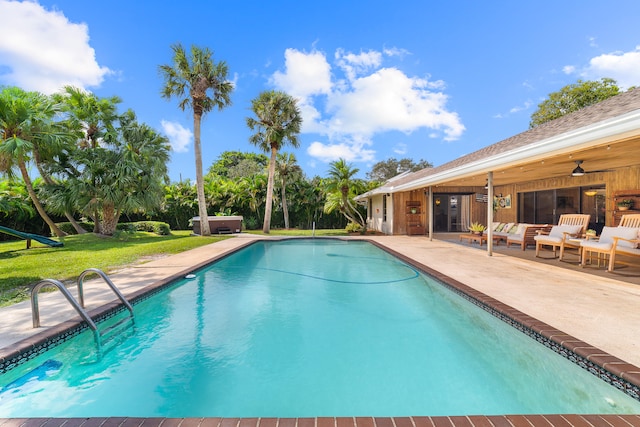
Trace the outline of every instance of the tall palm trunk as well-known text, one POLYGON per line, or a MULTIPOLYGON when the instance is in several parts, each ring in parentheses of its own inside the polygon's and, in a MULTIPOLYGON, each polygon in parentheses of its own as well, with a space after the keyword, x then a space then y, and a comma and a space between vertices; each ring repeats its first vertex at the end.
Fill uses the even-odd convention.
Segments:
POLYGON ((52 234, 54 234, 58 237, 62 237, 68 235, 58 227, 48 215, 45 211, 38 198, 36 194, 31 181, 27 170, 26 165, 23 159, 19 157, 18 164, 29 195, 35 207, 42 219, 46 222, 50 229, 52 234))
POLYGON ((202 159, 201 138, 201 114, 194 113, 194 143, 196 174, 196 184, 200 222, 200 229, 201 235, 206 236, 211 235, 208 218, 206 200, 204 190, 202 159))
POLYGON ((273 193, 275 173, 275 165, 276 161, 277 149, 274 145, 271 145, 271 155, 269 163, 269 167, 268 182, 266 198, 265 215, 263 225, 263 232, 267 234, 270 233, 270 223, 272 211, 273 199, 273 193))
POLYGON ((118 221, 118 214, 113 203, 107 203, 103 205, 102 209, 101 234, 111 236, 115 233, 118 221))

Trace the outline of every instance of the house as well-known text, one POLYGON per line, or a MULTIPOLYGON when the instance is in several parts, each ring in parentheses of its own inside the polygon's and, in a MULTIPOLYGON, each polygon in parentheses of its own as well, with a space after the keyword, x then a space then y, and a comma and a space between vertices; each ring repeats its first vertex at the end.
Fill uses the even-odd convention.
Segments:
POLYGON ((562 213, 590 213, 592 220, 590 227, 599 230, 605 225, 616 225, 622 215, 616 203, 623 199, 634 199, 640 214, 640 88, 631 90, 486 147, 442 165, 398 176, 388 181, 384 185, 357 197, 359 203, 366 204, 368 227, 390 235, 431 235, 435 232, 464 232, 471 222, 521 222, 545 224, 555 224, 562 213))

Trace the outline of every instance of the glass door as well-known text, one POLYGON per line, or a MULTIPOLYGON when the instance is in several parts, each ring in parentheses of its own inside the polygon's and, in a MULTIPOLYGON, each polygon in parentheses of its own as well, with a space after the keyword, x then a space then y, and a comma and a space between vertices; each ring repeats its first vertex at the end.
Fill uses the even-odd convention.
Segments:
POLYGON ((434 216, 434 232, 452 232, 465 231, 469 225, 470 207, 470 195, 434 194, 434 204, 433 208, 434 216))

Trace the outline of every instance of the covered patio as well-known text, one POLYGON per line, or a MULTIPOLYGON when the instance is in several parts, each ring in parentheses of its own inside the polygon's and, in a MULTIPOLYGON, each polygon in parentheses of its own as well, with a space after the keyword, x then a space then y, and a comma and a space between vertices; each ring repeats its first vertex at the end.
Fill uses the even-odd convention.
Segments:
MULTIPOLYGON (((393 178, 380 187, 357 197, 358 201, 368 206, 368 227, 386 234, 401 235, 422 235, 432 239, 437 232, 466 232, 471 222, 479 222, 489 226, 497 222, 508 223, 557 224, 559 216, 565 213, 591 214, 590 228, 601 230, 603 226, 617 226, 623 213, 617 206, 618 201, 629 198, 636 201, 634 213, 640 213, 640 89, 635 89, 519 134, 437 167, 425 169, 393 178)), ((485 249, 490 256, 495 248, 490 227, 485 249)))

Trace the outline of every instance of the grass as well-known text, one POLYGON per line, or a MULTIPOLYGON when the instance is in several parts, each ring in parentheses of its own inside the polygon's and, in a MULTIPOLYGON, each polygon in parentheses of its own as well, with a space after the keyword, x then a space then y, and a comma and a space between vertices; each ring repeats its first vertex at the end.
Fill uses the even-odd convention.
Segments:
MULTIPOLYGON (((22 240, 0 243, 0 306, 4 306, 28 299, 30 286, 45 278, 55 279, 61 281, 75 281, 86 268, 97 268, 107 273, 119 268, 141 262, 151 257, 174 254, 222 240, 229 237, 215 236, 207 237, 193 236, 190 231, 173 231, 170 236, 162 236, 145 232, 137 232, 133 234, 122 233, 112 238, 99 237, 93 233, 63 237, 64 247, 54 248, 32 241, 31 249, 26 249, 26 242, 22 240)), ((314 236, 313 230, 291 230, 271 230, 270 235, 293 236, 314 236)), ((343 236, 348 234, 344 229, 336 230, 315 230, 315 236, 343 236)), ((252 234, 263 235, 262 231, 247 231, 252 234)))
POLYGON ((174 254, 218 241, 229 237, 208 237, 192 236, 190 231, 173 231, 170 236, 162 236, 145 232, 137 232, 133 234, 123 233, 117 237, 105 238, 93 234, 73 235, 62 238, 65 246, 58 248, 52 248, 33 241, 31 249, 26 249, 26 242, 22 240, 0 243, 0 306, 8 305, 28 298, 28 290, 30 286, 45 278, 49 278, 62 281, 75 280, 86 268, 98 268, 108 273, 118 268, 140 262, 149 257, 174 254))

